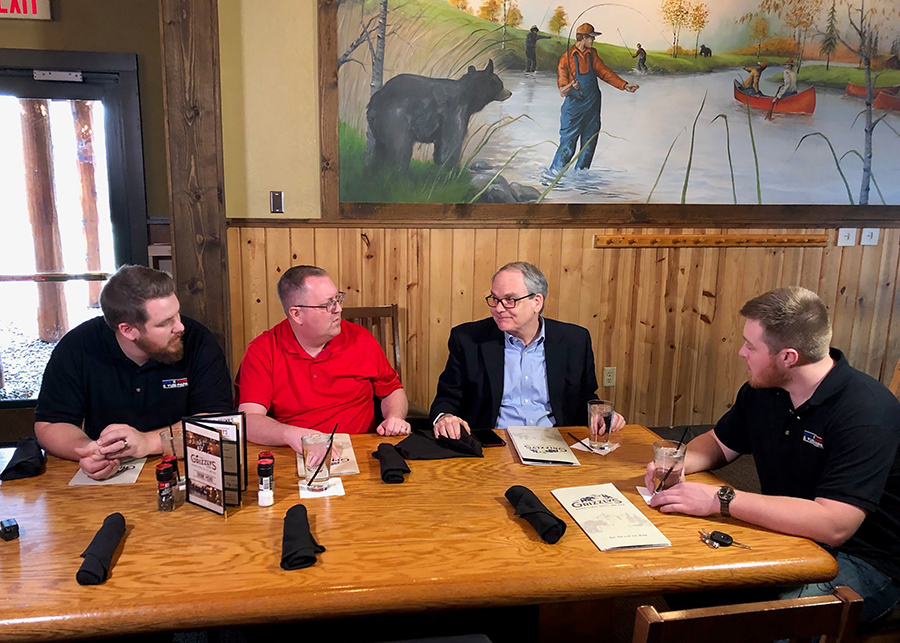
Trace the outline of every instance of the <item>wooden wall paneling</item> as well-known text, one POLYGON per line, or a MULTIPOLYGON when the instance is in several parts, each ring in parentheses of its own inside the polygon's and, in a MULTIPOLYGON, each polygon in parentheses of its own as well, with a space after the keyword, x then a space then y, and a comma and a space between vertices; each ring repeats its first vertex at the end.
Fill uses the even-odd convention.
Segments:
POLYGON ((541 228, 523 228, 519 230, 517 261, 526 261, 540 267, 539 263, 540 259, 540 246, 541 228))
POLYGON ((819 273, 819 281, 817 287, 811 289, 819 295, 829 312, 832 322, 834 321, 835 307, 837 301, 842 253, 842 249, 836 246, 837 232, 835 229, 830 235, 829 245, 822 251, 822 262, 819 273))
POLYGON ((866 360, 865 371, 888 385, 897 360, 891 361, 890 356, 891 335, 890 330, 891 314, 894 302, 896 282, 900 259, 900 231, 893 229, 886 229, 881 231, 882 236, 881 241, 883 248, 879 273, 877 278, 875 299, 873 307, 874 317, 870 330, 869 351, 866 360))
POLYGON ((667 417, 671 412, 671 383, 672 373, 665 371, 670 364, 674 343, 674 334, 670 332, 670 327, 675 325, 675 321, 667 312, 668 295, 666 295, 671 265, 676 258, 677 248, 656 249, 654 260, 654 274, 656 286, 656 296, 652 298, 652 304, 649 310, 652 315, 652 323, 649 329, 654 338, 649 364, 648 405, 649 418, 657 420, 664 418, 662 423, 669 424, 671 420, 667 417), (664 413, 663 408, 667 409, 664 413))
MULTIPOLYGON (((407 352, 404 339, 407 334, 408 326, 407 317, 409 312, 407 298, 407 288, 409 281, 407 273, 407 230, 384 229, 384 290, 382 304, 396 303, 398 307, 398 334, 400 341, 401 369, 404 375, 404 380, 410 380, 407 359, 407 352)), ((392 334, 388 333, 387 345, 393 351, 393 339, 392 334)))
POLYGON ((268 327, 271 327, 285 319, 285 314, 277 293, 277 283, 283 273, 291 267, 292 249, 291 251, 290 235, 281 230, 269 228, 266 232, 265 250, 266 254, 267 302, 268 327))
POLYGON ((595 369, 601 372, 604 364, 596 360, 599 352, 599 342, 603 332, 600 322, 600 307, 602 283, 602 275, 601 256, 593 247, 593 231, 585 229, 582 234, 580 253, 581 259, 581 292, 579 298, 572 302, 577 306, 577 315, 573 321, 588 330, 592 340, 593 350, 595 357, 595 369))
POLYGON ((519 260, 519 245, 518 241, 520 231, 516 229, 506 228, 497 229, 497 246, 494 270, 495 271, 505 264, 519 260))
POLYGON ((325 270, 329 274, 339 290, 343 290, 342 283, 339 277, 340 273, 341 241, 340 230, 332 228, 314 228, 314 245, 315 251, 314 255, 315 265, 325 270))
POLYGON ((367 228, 360 232, 361 271, 360 294, 360 300, 363 306, 376 306, 388 303, 385 297, 385 281, 386 277, 384 237, 385 232, 383 228, 367 228))
POLYGON ((800 274, 797 284, 815 292, 822 296, 819 292, 819 284, 820 275, 823 263, 823 259, 826 248, 810 248, 802 248, 802 257, 800 274))
POLYGON ((491 279, 496 270, 497 247, 498 233, 497 229, 481 228, 475 230, 474 248, 475 246, 473 281, 473 296, 475 300, 473 313, 475 319, 481 319, 489 316, 490 312, 483 298, 490 294, 491 279))
POLYGON ((291 267, 299 265, 319 265, 316 260, 315 229, 308 227, 290 228, 290 263, 291 267))
POLYGON ((654 333, 657 321, 657 298, 655 293, 659 291, 662 285, 658 272, 658 255, 666 251, 658 249, 643 249, 638 251, 634 280, 636 295, 634 304, 635 314, 633 330, 634 335, 633 348, 633 385, 635 395, 631 421, 652 426, 652 411, 656 407, 651 397, 654 393, 651 382, 653 379, 654 357, 659 353, 654 333))
POLYGON ((362 256, 362 243, 361 238, 362 230, 358 228, 342 228, 338 232, 340 253, 339 268, 339 290, 346 292, 346 301, 348 306, 362 306, 361 289, 362 270, 361 266, 362 256))
POLYGON ((246 347, 244 320, 244 305, 243 300, 244 294, 241 255, 241 228, 229 228, 226 235, 228 248, 229 262, 229 284, 232 316, 231 323, 230 348, 232 374, 235 374, 244 354, 246 347))
POLYGON ((615 397, 616 387, 604 387, 603 382, 603 371, 605 367, 616 367, 618 376, 618 369, 616 365, 616 354, 615 337, 619 308, 619 301, 617 289, 619 278, 618 268, 620 254, 615 251, 603 251, 594 249, 590 256, 597 257, 599 266, 598 285, 598 293, 599 305, 597 325, 597 332, 594 338, 594 353, 598 384, 598 394, 603 399, 611 399, 615 397))
POLYGON ((851 349, 851 340, 853 332, 853 322, 856 314, 857 298, 862 260, 862 246, 847 246, 842 248, 835 303, 833 311, 833 334, 832 345, 849 354, 851 349))
POLYGON ((266 232, 264 228, 243 228, 241 232, 241 272, 244 291, 243 300, 243 311, 245 335, 245 345, 268 328, 267 277, 265 243, 266 232))
MULTIPOLYGON (((474 281, 475 261, 474 247, 475 243, 475 231, 471 229, 455 229, 451 231, 452 241, 452 258, 451 263, 452 269, 450 277, 447 281, 438 286, 450 291, 451 310, 449 322, 451 327, 474 320, 477 310, 482 313, 480 305, 476 310, 477 287, 474 281)), ((449 338, 449 327, 446 332, 449 338)))
POLYGON ((613 365, 617 367, 617 381, 614 393, 615 402, 620 411, 627 419, 633 417, 635 396, 634 359, 635 350, 634 341, 634 329, 636 317, 636 291, 634 277, 639 254, 638 249, 623 249, 615 251, 613 258, 617 266, 616 271, 617 279, 614 292, 617 302, 613 349, 615 354, 613 365))
POLYGON ((722 249, 715 290, 717 301, 717 311, 715 327, 715 371, 708 374, 706 385, 711 388, 713 394, 711 410, 713 418, 718 418, 731 407, 736 393, 744 380, 735 376, 735 360, 739 359, 737 353, 742 337, 743 322, 736 314, 744 302, 741 280, 745 270, 750 269, 743 261, 744 249, 736 248, 722 249))
MULTIPOLYGON (((892 302, 884 367, 881 382, 890 383, 893 369, 900 360, 900 265, 893 278, 893 298, 892 302)), ((891 245, 900 244, 900 234, 892 230, 889 236, 891 245)), ((891 252, 896 252, 897 248, 893 248, 891 252)), ((887 243, 887 237, 884 242, 887 243)))
MULTIPOLYGON (((583 235, 581 230, 567 228, 562 231, 561 240, 560 275, 555 294, 552 289, 549 297, 557 299, 557 318, 562 321, 573 323, 577 322, 578 302, 581 295, 582 263, 581 253, 574 251, 582 246, 583 235)), ((500 238, 498 232, 498 249, 500 244, 500 238)))
POLYGON ((548 228, 541 231, 540 242, 540 253, 537 265, 544 274, 548 281, 550 292, 542 314, 547 317, 554 319, 558 316, 559 306, 558 291, 560 280, 560 266, 562 230, 558 228, 548 228))
POLYGON ((404 383, 409 398, 421 407, 428 408, 433 396, 427 389, 427 358, 428 336, 425 327, 424 311, 429 307, 424 295, 427 291, 427 283, 424 272, 425 253, 426 249, 423 245, 425 232, 417 229, 403 231, 407 236, 406 251, 406 269, 407 273, 406 300, 407 304, 405 346, 401 348, 405 355, 406 362, 404 371, 408 381, 404 383))
POLYGON ((717 277, 723 251, 714 249, 703 249, 698 251, 696 263, 699 274, 699 291, 696 334, 696 340, 698 348, 698 357, 693 368, 694 388, 692 399, 690 420, 687 424, 709 424, 716 420, 713 408, 716 381, 717 367, 716 363, 718 344, 718 299, 716 295, 717 277))
MULTIPOLYGON (((876 246, 861 246, 861 257, 856 298, 856 304, 847 356, 850 364, 856 368, 865 371, 869 366, 867 358, 870 353, 871 330, 873 325, 876 299, 878 292, 879 273, 881 268, 884 245, 880 243, 876 246)), ((880 370, 880 364, 874 373, 868 373, 874 377, 879 378, 880 370)), ((881 351, 875 349, 876 354, 881 351)))
POLYGON ((693 248, 675 248, 669 253, 666 289, 664 296, 664 313, 666 320, 666 340, 663 349, 663 362, 660 380, 660 411, 656 419, 659 425, 675 425, 676 408, 684 407, 690 398, 691 383, 690 379, 683 380, 679 378, 682 363, 689 362, 692 342, 690 320, 690 313, 684 309, 689 299, 688 286, 690 282, 690 264, 693 248))
POLYGON ((427 324, 429 335, 428 358, 428 393, 433 398, 439 376, 445 366, 448 353, 447 342, 452 324, 452 296, 448 284, 452 283, 452 248, 453 230, 440 230, 432 229, 430 233, 429 262, 428 311, 427 324))
POLYGON ((231 329, 224 191, 217 5, 216 0, 159 0, 160 36, 163 64, 163 98, 166 115, 165 129, 174 272, 182 311, 205 324, 223 348, 227 346, 231 329))

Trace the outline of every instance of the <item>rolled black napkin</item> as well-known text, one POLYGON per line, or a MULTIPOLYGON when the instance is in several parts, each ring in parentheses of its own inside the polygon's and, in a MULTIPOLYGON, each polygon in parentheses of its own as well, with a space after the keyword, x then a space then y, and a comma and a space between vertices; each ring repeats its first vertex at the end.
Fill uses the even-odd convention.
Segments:
POLYGON ((125 532, 126 527, 124 517, 119 513, 113 513, 105 518, 102 525, 87 548, 80 556, 84 559, 76 575, 77 582, 82 585, 97 585, 106 581, 114 552, 125 532))
POLYGON ((404 474, 410 473, 410 470, 402 456, 394 445, 389 443, 382 443, 378 445, 376 452, 371 455, 380 461, 381 477, 384 482, 390 484, 399 484, 405 481, 404 474))
POLYGON ((319 545, 312 536, 310 532, 306 508, 301 503, 289 508, 284 518, 283 537, 281 567, 286 570, 302 569, 313 565, 317 561, 316 554, 326 551, 324 547, 319 545))
POLYGON ((557 543, 566 532, 566 524, 547 509, 545 505, 539 500, 531 490, 523 486, 515 485, 506 490, 505 496, 515 510, 515 515, 520 516, 530 523, 544 541, 553 544, 557 543))
POLYGON ((42 473, 42 469, 46 458, 37 440, 33 435, 19 440, 12 458, 0 475, 0 480, 5 481, 37 476, 42 473))
POLYGON ((435 439, 433 432, 414 431, 395 446, 406 460, 421 460, 442 459, 462 457, 483 457, 481 443, 467 433, 463 433, 460 440, 445 438, 435 439))

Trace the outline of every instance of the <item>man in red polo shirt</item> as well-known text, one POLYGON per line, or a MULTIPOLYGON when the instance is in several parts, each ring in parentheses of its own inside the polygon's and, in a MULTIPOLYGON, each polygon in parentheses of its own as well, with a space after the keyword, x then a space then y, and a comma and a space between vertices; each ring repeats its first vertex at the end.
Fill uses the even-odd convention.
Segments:
POLYGON ((277 446, 286 444, 301 453, 301 435, 313 432, 330 432, 336 422, 341 433, 363 433, 375 428, 374 397, 380 398, 384 420, 376 429, 380 435, 401 435, 409 433, 410 427, 406 420, 408 401, 396 372, 390 365, 381 347, 370 333, 360 326, 340 319, 345 293, 339 292, 324 270, 313 266, 296 266, 285 272, 278 282, 278 295, 288 318, 251 341, 247 348, 236 381, 239 409, 246 413, 249 440, 258 444, 277 446))

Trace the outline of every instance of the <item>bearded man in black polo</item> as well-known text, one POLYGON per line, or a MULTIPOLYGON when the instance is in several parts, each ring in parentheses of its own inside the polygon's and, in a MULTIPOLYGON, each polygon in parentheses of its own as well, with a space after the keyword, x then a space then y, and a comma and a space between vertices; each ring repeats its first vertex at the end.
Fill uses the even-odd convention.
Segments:
MULTIPOLYGON (((747 363, 750 379, 740 390, 733 406, 719 421, 714 429, 688 443, 684 474, 718 468, 745 453, 753 453, 763 493, 759 494, 685 481, 655 495, 650 504, 664 512, 677 512, 698 516, 722 514, 779 532, 810 538, 823 545, 835 556, 840 571, 834 581, 778 591, 777 598, 830 594, 836 585, 848 585, 864 598, 862 623, 872 622, 900 601, 900 402, 877 380, 851 367, 840 350, 830 348, 831 330, 826 307, 816 294, 797 286, 773 290, 748 301, 740 311, 746 320, 740 354, 747 363)), ((651 462, 647 471, 648 489, 655 471, 651 462)))
POLYGON ((45 371, 35 413, 35 435, 43 447, 54 456, 78 461, 88 477, 106 479, 118 471, 121 457, 140 457, 161 452, 160 431, 179 424, 184 415, 233 411, 233 391, 223 352, 208 329, 196 321, 181 316, 173 280, 165 273, 141 266, 123 266, 109 280, 99 296, 103 316, 88 321, 69 331, 55 347, 45 371))

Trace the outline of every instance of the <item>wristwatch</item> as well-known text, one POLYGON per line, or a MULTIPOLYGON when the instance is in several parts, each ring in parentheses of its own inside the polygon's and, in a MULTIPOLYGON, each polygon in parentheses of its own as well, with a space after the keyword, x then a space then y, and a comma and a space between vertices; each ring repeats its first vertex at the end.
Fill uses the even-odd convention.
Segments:
POLYGON ((717 494, 720 504, 720 512, 722 516, 727 517, 731 516, 729 509, 730 502, 734 499, 735 495, 734 489, 728 486, 721 486, 717 494))

